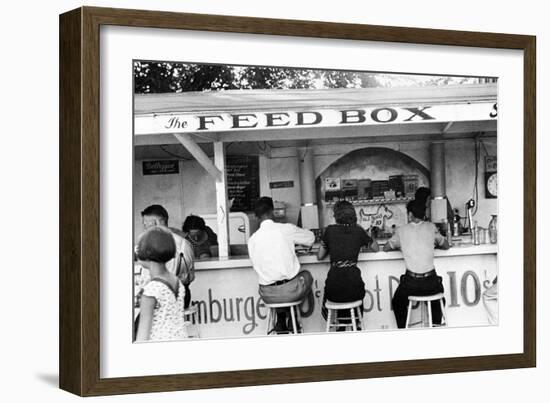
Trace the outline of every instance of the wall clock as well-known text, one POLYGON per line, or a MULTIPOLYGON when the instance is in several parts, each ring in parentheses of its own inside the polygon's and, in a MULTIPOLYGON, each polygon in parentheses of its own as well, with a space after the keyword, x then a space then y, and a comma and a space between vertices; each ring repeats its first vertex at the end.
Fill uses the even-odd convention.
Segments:
POLYGON ((498 192, 498 176, 497 172, 486 172, 485 175, 485 188, 486 198, 497 198, 498 192))
POLYGON ((485 198, 497 198, 498 194, 498 185, 497 162, 497 156, 485 156, 485 198))

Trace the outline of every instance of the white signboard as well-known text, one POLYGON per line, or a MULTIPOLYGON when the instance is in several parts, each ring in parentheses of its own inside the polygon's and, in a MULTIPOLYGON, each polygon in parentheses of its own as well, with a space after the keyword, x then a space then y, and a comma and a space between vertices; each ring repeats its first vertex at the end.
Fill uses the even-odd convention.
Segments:
POLYGON ((337 109, 270 111, 191 113, 181 114, 175 113, 135 115, 135 135, 143 135, 187 132, 191 133, 212 132, 227 132, 241 130, 255 130, 312 127, 324 127, 381 125, 398 123, 407 124, 439 122, 479 121, 497 119, 497 104, 493 102, 469 103, 409 107, 393 106, 385 106, 365 108, 343 108, 337 109))
MULTIPOLYGON (((233 269, 198 270, 196 279, 191 285, 192 303, 198 306, 197 324, 202 338, 221 338, 266 335, 267 309, 258 295, 257 275, 252 268, 235 268, 233 269)), ((442 277, 445 290, 446 309, 449 326, 479 326, 488 325, 487 314, 482 302, 482 293, 489 287, 496 274, 496 254, 483 255, 446 257, 436 258, 435 262, 438 273, 442 277)), ((366 294, 363 307, 365 314, 367 330, 396 329, 395 320, 391 305, 391 298, 398 285, 400 276, 405 272, 403 260, 384 260, 380 261, 359 262, 359 266, 366 285, 366 294)), ((313 286, 314 304, 306 311, 301 312, 302 322, 306 333, 324 332, 326 324, 321 315, 321 308, 324 285, 328 270, 328 264, 323 263, 301 265, 303 269, 309 270, 314 280, 313 286)), ((420 312, 415 309, 413 313, 415 322, 420 312)))

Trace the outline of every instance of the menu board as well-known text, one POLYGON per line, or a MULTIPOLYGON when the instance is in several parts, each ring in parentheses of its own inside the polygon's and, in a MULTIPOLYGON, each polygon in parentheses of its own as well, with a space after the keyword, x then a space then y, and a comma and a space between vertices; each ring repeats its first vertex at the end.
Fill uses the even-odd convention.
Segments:
POLYGON ((233 201, 230 211, 237 212, 245 212, 253 210, 255 201, 260 197, 259 167, 259 160, 258 156, 226 156, 226 169, 227 177, 228 199, 233 201))

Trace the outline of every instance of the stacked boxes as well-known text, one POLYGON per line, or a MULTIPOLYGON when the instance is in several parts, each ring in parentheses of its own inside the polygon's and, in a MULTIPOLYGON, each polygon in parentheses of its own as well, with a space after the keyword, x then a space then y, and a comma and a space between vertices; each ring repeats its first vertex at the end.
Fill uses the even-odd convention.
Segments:
POLYGON ((377 181, 372 181, 372 189, 373 199, 384 198, 384 192, 388 191, 389 189, 389 181, 385 180, 375 180, 377 181))
POLYGON ((358 180, 358 199, 363 200, 367 200, 372 199, 372 181, 369 179, 362 179, 358 180))
POLYGON ((325 202, 335 202, 339 200, 346 200, 354 202, 359 202, 367 200, 393 200, 413 197, 418 187, 418 175, 392 175, 386 180, 356 179, 325 178, 325 202))
POLYGON ((403 197, 405 194, 404 190, 403 175, 393 175, 389 177, 389 188, 395 192, 395 197, 400 198, 398 197, 403 197))
POLYGON ((405 197, 414 197, 416 191, 418 187, 418 175, 404 175, 403 178, 405 197))
POLYGON ((340 178, 325 178, 325 201, 328 202, 338 201, 342 198, 341 189, 341 182, 340 178))
POLYGON ((342 179, 341 183, 342 189, 342 196, 346 199, 350 199, 352 200, 357 199, 358 193, 358 180, 354 179, 342 179))

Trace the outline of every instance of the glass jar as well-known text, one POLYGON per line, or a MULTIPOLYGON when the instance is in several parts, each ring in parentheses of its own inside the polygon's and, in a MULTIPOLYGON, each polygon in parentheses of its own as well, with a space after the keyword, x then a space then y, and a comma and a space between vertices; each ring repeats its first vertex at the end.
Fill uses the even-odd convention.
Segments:
POLYGON ((492 215, 492 218, 490 222, 488 227, 489 231, 489 235, 490 241, 493 244, 497 243, 498 233, 498 222, 497 215, 492 215))
POLYGON ((484 239, 485 237, 485 244, 489 244, 490 243, 490 239, 489 230, 488 228, 484 230, 485 235, 484 239))
POLYGON ((482 227, 478 227, 478 233, 479 243, 481 244, 485 244, 486 242, 486 232, 484 228, 482 227))
POLYGON ((472 243, 475 245, 479 245, 480 243, 479 237, 479 233, 477 221, 474 221, 474 226, 472 230, 472 243))

